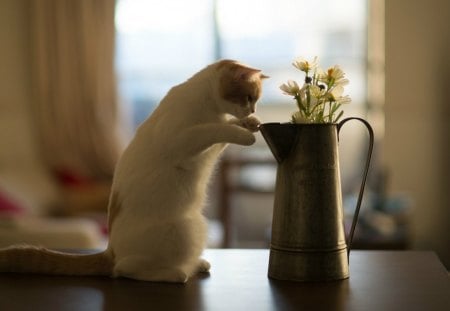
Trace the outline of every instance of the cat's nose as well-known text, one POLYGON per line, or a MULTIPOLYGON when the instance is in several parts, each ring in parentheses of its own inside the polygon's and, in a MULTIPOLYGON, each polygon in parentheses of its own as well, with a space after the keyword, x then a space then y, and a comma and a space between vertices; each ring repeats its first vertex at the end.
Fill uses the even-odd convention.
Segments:
POLYGON ((251 113, 255 113, 255 108, 251 108, 250 111, 251 109, 251 113))

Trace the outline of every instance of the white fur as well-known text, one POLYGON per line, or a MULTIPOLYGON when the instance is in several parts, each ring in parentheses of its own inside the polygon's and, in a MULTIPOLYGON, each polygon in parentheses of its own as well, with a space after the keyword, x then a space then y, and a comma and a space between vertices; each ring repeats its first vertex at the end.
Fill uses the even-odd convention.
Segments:
POLYGON ((120 208, 112 223, 108 250, 114 254, 114 276, 124 276, 142 280, 157 281, 184 282, 198 271, 208 271, 209 264, 199 258, 206 244, 206 224, 202 212, 208 181, 215 163, 227 143, 250 145, 256 140, 252 132, 257 130, 258 119, 250 115, 254 108, 225 101, 219 95, 219 83, 220 71, 217 63, 199 72, 186 82, 171 89, 155 111, 138 129, 134 138, 123 154, 116 168, 112 190, 117 196, 120 208))

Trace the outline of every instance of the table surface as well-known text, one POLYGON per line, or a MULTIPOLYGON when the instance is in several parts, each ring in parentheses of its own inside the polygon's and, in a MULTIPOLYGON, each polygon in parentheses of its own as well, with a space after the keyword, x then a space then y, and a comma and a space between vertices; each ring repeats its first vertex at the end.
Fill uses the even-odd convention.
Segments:
POLYGON ((0 310, 126 310, 244 310, 248 311, 281 310, 419 310, 450 311, 450 279, 447 272, 435 254, 431 252, 401 251, 352 251, 350 259, 350 279, 324 283, 301 283, 271 280, 267 276, 268 250, 248 250, 219 249, 205 251, 204 257, 212 263, 211 273, 193 278, 186 285, 143 282, 126 279, 114 279, 99 277, 70 277, 10 274, 0 274, 0 310))

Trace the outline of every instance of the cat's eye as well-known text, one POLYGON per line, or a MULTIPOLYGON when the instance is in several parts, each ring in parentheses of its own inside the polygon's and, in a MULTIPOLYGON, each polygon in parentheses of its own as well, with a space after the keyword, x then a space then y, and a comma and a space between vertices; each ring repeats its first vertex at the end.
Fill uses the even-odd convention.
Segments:
POLYGON ((252 95, 247 95, 247 101, 251 103, 255 100, 254 99, 252 95))

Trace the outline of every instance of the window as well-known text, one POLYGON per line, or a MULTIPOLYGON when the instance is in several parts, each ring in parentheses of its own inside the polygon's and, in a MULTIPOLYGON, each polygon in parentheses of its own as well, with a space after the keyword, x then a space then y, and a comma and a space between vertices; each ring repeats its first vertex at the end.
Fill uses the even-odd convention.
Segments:
MULTIPOLYGON (((117 66, 119 77, 119 86, 125 106, 131 113, 134 128, 145 119, 171 87, 184 81, 197 71, 220 58, 236 59, 262 70, 271 77, 264 82, 263 95, 258 108, 258 115, 264 121, 288 121, 291 113, 295 108, 294 101, 279 90, 280 85, 290 79, 300 79, 304 76, 291 65, 292 61, 300 56, 311 59, 315 56, 320 57, 320 64, 325 67, 339 64, 346 73, 350 82, 345 91, 352 99, 352 104, 345 107, 345 116, 360 116, 369 119, 377 134, 378 142, 382 138, 384 117, 382 109, 384 91, 383 16, 384 0, 349 0, 345 1, 323 0, 308 1, 302 0, 117 0, 116 20, 117 34, 117 66)), ((350 125, 345 127, 340 146, 341 177, 344 194, 344 205, 354 209, 355 189, 359 189, 361 169, 366 150, 365 130, 353 131, 350 125)), ((253 230, 256 222, 264 227, 266 218, 270 219, 271 200, 259 200, 254 195, 251 204, 243 198, 231 200, 240 212, 247 210, 248 222, 242 214, 238 217, 247 232, 267 232, 263 229, 253 230), (252 209, 254 204, 259 205, 257 214, 252 209)), ((257 168, 247 170, 240 168, 236 178, 261 188, 259 181, 269 181, 273 185, 275 173, 273 167, 267 170, 256 163, 257 168)), ((372 188, 372 204, 377 201, 380 189, 375 185, 382 184, 380 169, 374 161, 370 172, 374 179, 372 188)), ((245 153, 252 153, 261 156, 261 150, 267 147, 262 145, 245 149, 245 153)), ((375 229, 369 226, 368 233, 375 229)), ((265 237, 258 238, 266 243, 265 237)), ((244 153, 240 148, 237 153, 244 153)))
POLYGON ((361 109, 366 101, 366 31, 367 27, 366 2, 358 0, 349 0, 345 3, 329 0, 304 1, 296 0, 118 0, 116 14, 117 38, 117 66, 119 77, 119 88, 126 107, 131 111, 134 127, 143 121, 172 86, 182 82, 208 64, 220 58, 235 59, 261 69, 271 77, 265 84, 261 105, 287 103, 292 105, 292 100, 281 93, 278 86, 288 79, 293 79, 299 74, 291 65, 292 60, 299 56, 311 58, 318 55, 323 66, 338 64, 342 66, 351 82, 347 90, 353 101, 353 109, 361 109))

